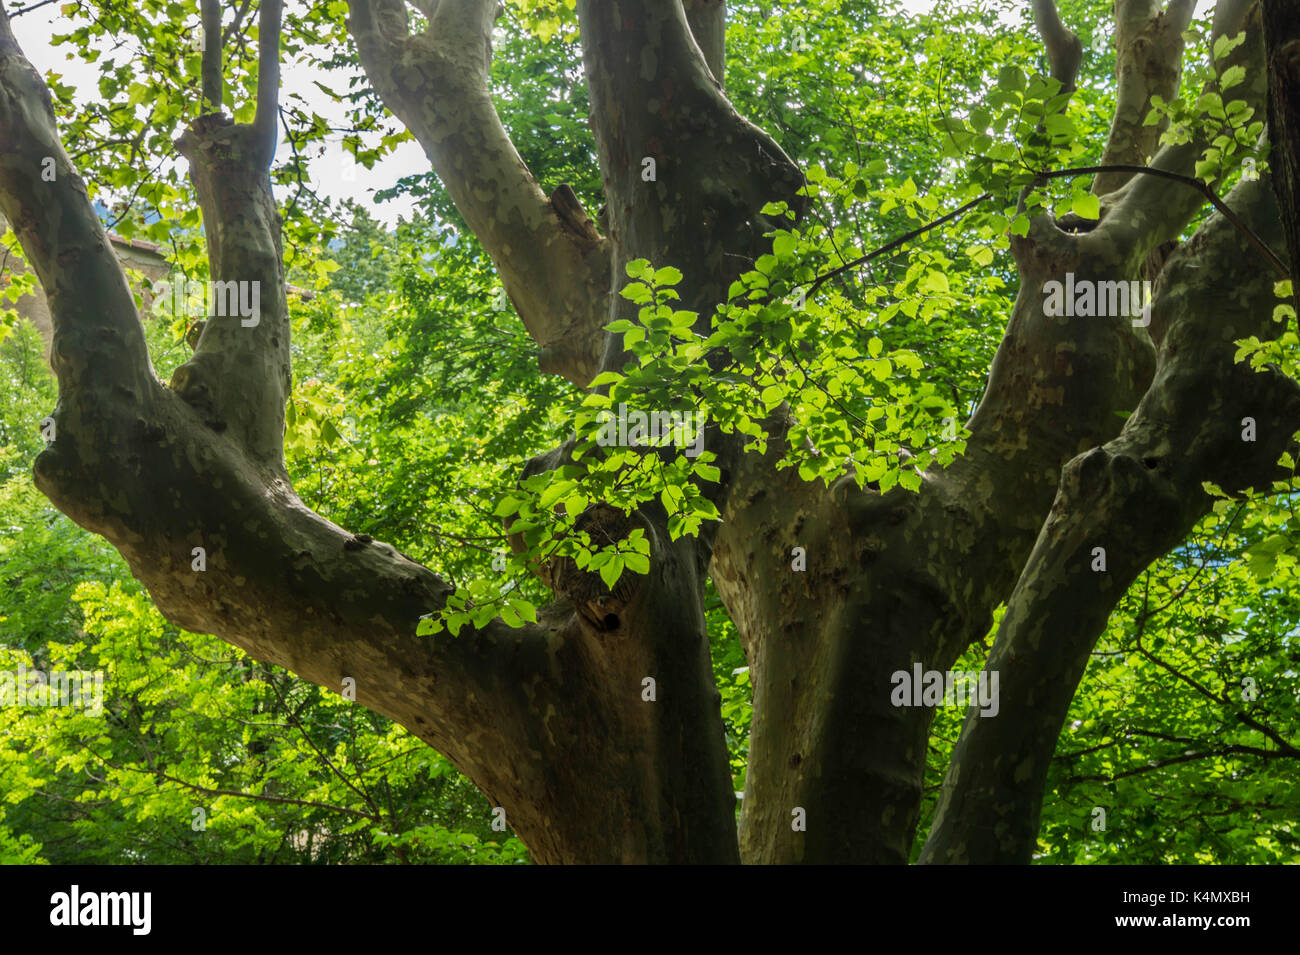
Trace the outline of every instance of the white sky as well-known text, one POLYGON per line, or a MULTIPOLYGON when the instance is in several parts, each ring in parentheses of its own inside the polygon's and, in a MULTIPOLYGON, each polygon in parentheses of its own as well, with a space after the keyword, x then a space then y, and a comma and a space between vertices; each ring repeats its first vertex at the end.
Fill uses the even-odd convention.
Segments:
MULTIPOLYGON (((372 194, 375 190, 391 187, 400 177, 428 171, 428 160, 415 142, 404 143, 369 170, 353 165, 335 137, 322 156, 309 158, 310 175, 318 191, 335 199, 352 198, 370 207, 373 216, 390 226, 401 216, 409 218, 415 205, 410 199, 402 196, 375 206, 372 194)), ((77 88, 80 96, 97 96, 98 70, 96 64, 85 63, 69 54, 69 47, 50 46, 50 35, 70 32, 73 21, 59 13, 61 4, 53 3, 12 19, 13 30, 26 56, 43 76, 49 69, 61 73, 64 82, 77 88)), ((297 92, 305 98, 308 107, 338 128, 347 125, 343 112, 311 83, 316 78, 335 89, 346 89, 347 80, 339 73, 327 74, 298 63, 286 62, 282 71, 283 93, 297 92)), ((922 12, 933 6, 934 0, 900 0, 910 12, 922 12)), ((289 159, 289 148, 281 141, 276 161, 289 159)))

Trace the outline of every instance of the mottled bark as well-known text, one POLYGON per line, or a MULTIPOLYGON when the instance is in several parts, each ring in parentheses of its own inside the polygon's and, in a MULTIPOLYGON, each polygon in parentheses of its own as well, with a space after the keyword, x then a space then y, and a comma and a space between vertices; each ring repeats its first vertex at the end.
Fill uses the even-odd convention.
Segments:
MULTIPOLYGON (((1151 126, 1144 125, 1154 94, 1168 101, 1176 92, 1181 74, 1182 38, 1194 12, 1195 0, 1173 0, 1167 10, 1161 10, 1161 0, 1118 0, 1115 7, 1117 94, 1111 129, 1101 163, 1105 165, 1144 164, 1156 153, 1160 134, 1167 128, 1167 120, 1151 126)), ((1130 173, 1111 172, 1098 175, 1091 189, 1096 195, 1104 195, 1114 191, 1130 178, 1130 173)))
POLYGON ((193 357, 174 371, 171 386, 214 431, 227 431, 259 465, 285 480, 283 456, 284 410, 291 386, 290 336, 279 219, 268 174, 274 148, 279 75, 278 58, 281 3, 264 0, 260 10, 260 65, 257 110, 253 123, 236 124, 219 112, 205 114, 192 124, 175 144, 187 161, 203 214, 211 280, 206 298, 208 311, 193 357))
POLYGON ((683 0, 683 4, 692 35, 700 49, 707 65, 720 86, 725 83, 725 57, 726 5, 725 0, 683 0))
MULTIPOLYGON (((1028 863, 1036 846, 1039 814, 1048 768, 1067 711, 1092 650, 1116 604, 1141 571, 1187 536, 1212 503, 1201 482, 1212 481, 1230 491, 1269 486, 1284 475, 1276 462, 1300 424, 1300 388, 1290 378, 1233 361, 1237 338, 1274 336, 1272 274, 1259 268, 1258 255, 1218 213, 1164 266, 1156 305, 1166 330, 1155 380, 1118 438, 1073 459, 1064 470, 1055 503, 1007 606, 986 669, 999 674, 1000 710, 993 718, 969 713, 948 769, 935 820, 921 862, 1028 863), (1247 417, 1257 437, 1243 441, 1247 417)), ((1233 209, 1266 241, 1281 242, 1282 231, 1268 184, 1245 182, 1228 198, 1233 209)))
POLYGON ((490 254, 513 305, 540 348, 540 367, 585 388, 597 371, 608 304, 610 249, 591 222, 573 228, 573 217, 559 215, 516 150, 493 105, 486 80, 491 57, 490 30, 498 12, 498 0, 462 0, 427 5, 428 28, 412 36, 404 0, 349 0, 349 27, 369 79, 390 110, 401 119, 421 145, 466 222, 490 254))
MULTIPOLYGON (((742 858, 761 862, 906 862, 917 818, 932 709, 892 706, 890 675, 920 662, 925 669, 943 671, 991 626, 993 609, 1008 596, 1033 546, 1067 460, 1114 436, 1151 381, 1155 354, 1147 332, 1127 318, 1046 316, 1043 285, 1070 272, 1095 283, 1138 279, 1151 251, 1180 232, 1204 200, 1193 188, 1151 176, 1136 176, 1103 200, 1101 223, 1039 216, 1024 239, 1012 240, 1021 287, 982 401, 971 421, 967 454, 947 469, 928 472, 919 493, 858 491, 847 479, 829 490, 750 471, 755 462, 742 462, 715 551, 716 582, 749 652, 755 697, 747 782, 741 822, 742 858), (807 812, 807 833, 791 831, 791 811, 798 806, 807 812), (807 549, 807 572, 792 571, 791 547, 807 549)), ((1205 144, 1199 140, 1160 150, 1152 165, 1188 175, 1205 144)), ((1262 104, 1262 78, 1256 69, 1244 92, 1262 104)), ((1233 60, 1258 52, 1258 29, 1233 60)), ((1239 11, 1222 29, 1245 22, 1248 11, 1239 11)), ((1070 44, 1059 36, 1052 43, 1062 57, 1070 44)))

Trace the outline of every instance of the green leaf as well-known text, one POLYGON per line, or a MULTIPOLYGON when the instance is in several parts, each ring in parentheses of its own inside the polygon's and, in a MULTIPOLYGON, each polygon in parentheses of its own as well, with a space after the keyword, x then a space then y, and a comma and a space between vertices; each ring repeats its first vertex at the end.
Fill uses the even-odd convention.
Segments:
POLYGON ((656 270, 653 277, 653 284, 660 287, 667 286, 673 286, 679 283, 682 279, 682 273, 676 267, 668 266, 656 270))
POLYGON ((625 557, 621 555, 611 555, 609 560, 599 568, 599 574, 606 587, 612 590, 622 574, 625 564, 625 557))
POLYGON ((1071 211, 1076 215, 1086 219, 1097 220, 1100 216, 1100 207, 1099 198, 1092 194, 1083 194, 1074 196, 1071 205, 1071 211))
POLYGON ((1026 87, 1026 78, 1024 73, 1019 67, 1012 65, 1006 65, 999 70, 998 81, 998 89, 1013 91, 1023 91, 1026 87))

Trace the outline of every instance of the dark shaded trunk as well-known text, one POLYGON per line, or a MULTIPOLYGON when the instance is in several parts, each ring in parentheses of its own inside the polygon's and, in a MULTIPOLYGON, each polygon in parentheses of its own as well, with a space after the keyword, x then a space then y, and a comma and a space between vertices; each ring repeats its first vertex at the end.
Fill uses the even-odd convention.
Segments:
POLYGON ((1300 5, 1292 0, 1262 0, 1269 89, 1268 119, 1271 150, 1269 159, 1274 186, 1283 218, 1283 225, 1290 254, 1290 270, 1293 281, 1293 302, 1300 317, 1300 5))

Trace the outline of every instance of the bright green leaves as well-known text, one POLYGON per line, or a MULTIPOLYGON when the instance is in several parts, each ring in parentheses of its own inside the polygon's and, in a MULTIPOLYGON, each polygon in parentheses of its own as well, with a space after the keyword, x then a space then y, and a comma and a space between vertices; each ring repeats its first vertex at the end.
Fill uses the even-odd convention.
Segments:
MULTIPOLYGON (((1232 37, 1220 36, 1213 42, 1213 67, 1204 75, 1184 78, 1179 97, 1170 102, 1157 95, 1152 96, 1151 109, 1144 120, 1145 125, 1167 124, 1160 140, 1161 144, 1182 145, 1199 137, 1208 144, 1195 166, 1195 176, 1211 184, 1223 180, 1241 166, 1246 175, 1253 176, 1265 170, 1264 156, 1258 145, 1265 123, 1242 97, 1248 73, 1243 65, 1224 62, 1245 40, 1243 32, 1232 37), (1202 89, 1204 79, 1210 88, 1202 89)), ((1204 47, 1208 39, 1194 29, 1185 34, 1186 42, 1204 47)))
POLYGON ((1278 300, 1273 311, 1273 321, 1283 326, 1283 331, 1275 337, 1261 341, 1256 335, 1234 341, 1238 347, 1234 357, 1237 362, 1248 360, 1255 371, 1275 369, 1292 378, 1300 378, 1300 340, 1297 336, 1292 280, 1274 283, 1274 293, 1278 300))
POLYGON ((315 379, 310 379, 300 384, 286 405, 286 422, 285 445, 286 452, 308 456, 333 446, 344 439, 339 426, 346 410, 346 404, 339 389, 315 379))
POLYGON ((1086 219, 1095 220, 1100 219, 1100 202, 1098 196, 1088 193, 1080 192, 1071 197, 1070 204, 1070 211, 1076 215, 1086 219))
POLYGON ((5 282, 0 291, 0 345, 18 326, 18 311, 12 307, 24 296, 34 294, 38 288, 38 279, 35 271, 31 268, 14 231, 8 230, 0 239, 0 255, 14 264, 5 269, 5 282))
POLYGON ((655 267, 640 258, 625 265, 629 280, 621 296, 638 307, 635 319, 617 319, 606 328, 621 336, 631 359, 621 371, 603 371, 591 383, 592 392, 573 399, 567 409, 575 433, 568 464, 527 477, 500 495, 492 514, 503 521, 505 533, 519 537, 524 547, 519 554, 499 553, 493 564, 494 579, 475 579, 450 596, 444 608, 419 622, 420 633, 457 632, 465 625, 481 627, 496 616, 513 627, 531 619, 518 604, 518 588, 539 566, 569 560, 578 570, 597 574, 605 587, 614 588, 626 573, 647 574, 651 565, 650 541, 632 515, 649 502, 664 508, 670 538, 698 534, 705 521, 719 520, 718 510, 702 489, 722 479, 711 452, 703 449, 703 429, 707 415, 700 403, 700 390, 691 386, 708 378, 702 340, 693 328, 698 315, 675 307, 683 274, 673 266, 655 267), (611 523, 631 521, 626 533, 610 535, 611 523))
MULTIPOLYGON (((1281 333, 1263 340, 1254 335, 1233 341, 1237 348, 1233 358, 1235 362, 1248 361, 1253 371, 1270 374, 1283 374, 1292 379, 1300 378, 1300 337, 1297 332, 1292 279, 1274 283, 1274 292, 1279 302, 1274 308, 1273 320, 1283 326, 1281 333)), ((1289 472, 1294 482, 1296 466, 1290 454, 1284 451, 1279 460, 1279 466, 1289 472)), ((1280 493, 1286 493, 1291 482, 1277 482, 1274 488, 1280 493)))
POLYGON ((612 589, 622 576, 625 569, 637 574, 647 574, 650 568, 649 541, 645 538, 643 529, 637 527, 629 537, 615 546, 597 549, 583 548, 575 558, 575 562, 579 569, 597 572, 606 587, 612 589))
POLYGON ((576 40, 578 31, 576 12, 576 0, 510 0, 510 6, 517 10, 524 28, 543 42, 547 43, 557 36, 565 42, 572 42, 576 40))
MULTIPOLYGON (((938 384, 925 378, 925 361, 901 343, 964 302, 970 293, 950 280, 955 262, 937 250, 917 250, 893 286, 867 289, 862 307, 854 306, 836 284, 818 281, 844 254, 848 234, 833 234, 820 224, 797 227, 792 224, 771 231, 772 249, 736 278, 704 330, 696 311, 680 308, 683 270, 638 259, 628 262, 621 297, 635 308, 635 317, 620 317, 607 326, 627 350, 624 366, 599 373, 571 408, 574 439, 565 464, 521 480, 492 503, 493 516, 524 545, 519 554, 500 555, 496 577, 459 587, 442 609, 419 624, 424 634, 484 625, 496 615, 512 626, 529 618, 512 605, 521 576, 544 564, 567 560, 613 589, 626 574, 648 574, 653 558, 635 515, 647 504, 664 510, 670 539, 698 534, 705 525, 722 517, 710 496, 724 477, 702 442, 705 423, 740 437, 748 452, 765 452, 782 408, 788 410, 782 467, 797 467, 803 479, 832 481, 849 474, 861 485, 919 490, 924 469, 950 462, 963 446, 955 421, 969 409, 955 407, 938 384), (630 523, 627 533, 595 535, 604 513, 630 523)), ((854 196, 860 170, 852 166, 843 178, 810 172, 810 194, 854 196)), ((895 186, 873 186, 868 195, 926 211, 927 199, 909 179, 895 186)), ((788 209, 774 202, 764 214, 788 221, 788 209)))
POLYGON ((1009 64, 1000 68, 995 89, 1000 93, 1008 94, 1023 93, 1027 87, 1027 78, 1023 70, 1013 64, 1009 64))
POLYGON ((1018 64, 1010 63, 999 68, 997 83, 987 94, 983 102, 960 113, 949 114, 935 121, 936 130, 945 147, 945 155, 965 157, 973 194, 992 193, 995 203, 975 213, 971 221, 978 226, 993 226, 992 216, 1011 216, 1022 189, 1029 189, 1024 202, 1031 211, 1048 203, 1049 197, 1035 181, 1040 171, 1072 165, 1086 150, 1080 131, 1083 114, 1057 80, 1036 74, 1028 76, 1018 64))

